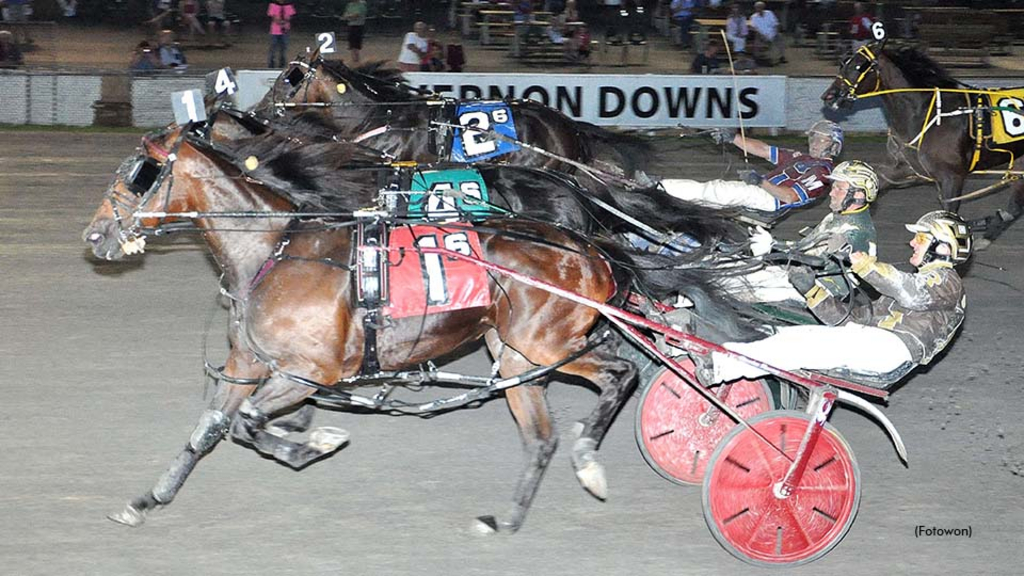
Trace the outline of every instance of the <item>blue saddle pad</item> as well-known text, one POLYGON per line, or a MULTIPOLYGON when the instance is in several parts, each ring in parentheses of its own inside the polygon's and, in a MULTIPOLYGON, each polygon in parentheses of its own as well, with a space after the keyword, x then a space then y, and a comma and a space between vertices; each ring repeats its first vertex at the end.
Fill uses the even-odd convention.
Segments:
POLYGON ((455 123, 463 127, 455 130, 450 157, 451 161, 470 163, 489 159, 518 151, 521 147, 513 142, 499 138, 485 132, 491 130, 508 138, 517 139, 517 135, 511 109, 505 102, 476 102, 460 104, 456 111, 455 123))

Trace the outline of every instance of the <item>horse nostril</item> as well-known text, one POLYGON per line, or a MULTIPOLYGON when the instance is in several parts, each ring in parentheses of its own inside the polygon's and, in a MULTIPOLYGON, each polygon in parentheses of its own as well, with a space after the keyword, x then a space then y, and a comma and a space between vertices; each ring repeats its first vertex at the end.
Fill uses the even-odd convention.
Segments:
POLYGON ((90 233, 86 238, 87 242, 88 242, 94 245, 98 245, 102 243, 104 239, 104 235, 99 232, 95 232, 90 233))

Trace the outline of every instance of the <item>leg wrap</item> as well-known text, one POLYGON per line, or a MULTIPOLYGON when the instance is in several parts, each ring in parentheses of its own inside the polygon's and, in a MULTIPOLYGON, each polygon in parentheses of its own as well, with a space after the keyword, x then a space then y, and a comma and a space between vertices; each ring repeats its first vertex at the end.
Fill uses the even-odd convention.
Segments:
POLYGON ((228 429, 229 421, 228 417, 222 412, 218 410, 205 410, 200 419, 199 423, 195 428, 190 438, 189 445, 194 452, 202 454, 208 451, 220 441, 224 436, 228 429))

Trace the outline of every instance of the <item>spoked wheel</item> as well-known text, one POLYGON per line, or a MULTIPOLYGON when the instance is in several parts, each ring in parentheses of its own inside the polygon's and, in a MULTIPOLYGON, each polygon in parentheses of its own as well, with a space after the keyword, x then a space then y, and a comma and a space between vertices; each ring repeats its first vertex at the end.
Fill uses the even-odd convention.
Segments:
MULTIPOLYGON (((714 452, 703 486, 704 515, 712 534, 725 549, 742 560, 755 565, 804 564, 826 555, 845 535, 854 521, 860 501, 860 472, 849 446, 839 433, 826 424, 815 446, 802 479, 789 498, 777 498, 772 487, 787 474, 790 462, 744 427, 737 426, 722 441, 714 452)), ((796 453, 811 416, 791 411, 775 411, 753 417, 747 422, 792 458, 796 453)))
MULTIPOLYGON (((662 368, 655 375, 642 394, 637 410, 635 429, 636 440, 647 463, 661 476, 675 483, 696 485, 701 483, 711 454, 722 438, 735 426, 735 422, 727 415, 714 410, 708 415, 711 404, 668 368, 662 368)), ((772 395, 763 381, 740 380, 733 384, 724 402, 746 419, 772 409, 772 395)), ((688 369, 694 366, 690 360, 682 360, 681 364, 688 369)))

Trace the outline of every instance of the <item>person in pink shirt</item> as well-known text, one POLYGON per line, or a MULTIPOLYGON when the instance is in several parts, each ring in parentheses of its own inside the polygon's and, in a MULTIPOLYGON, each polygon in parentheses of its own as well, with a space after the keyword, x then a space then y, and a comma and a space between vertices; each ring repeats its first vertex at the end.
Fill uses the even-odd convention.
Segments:
POLYGON ((288 36, 290 29, 290 22, 296 13, 294 6, 287 0, 272 0, 268 7, 267 14, 271 19, 270 30, 271 40, 268 61, 268 68, 275 68, 275 51, 277 51, 279 63, 276 67, 284 67, 286 63, 286 56, 288 36))

